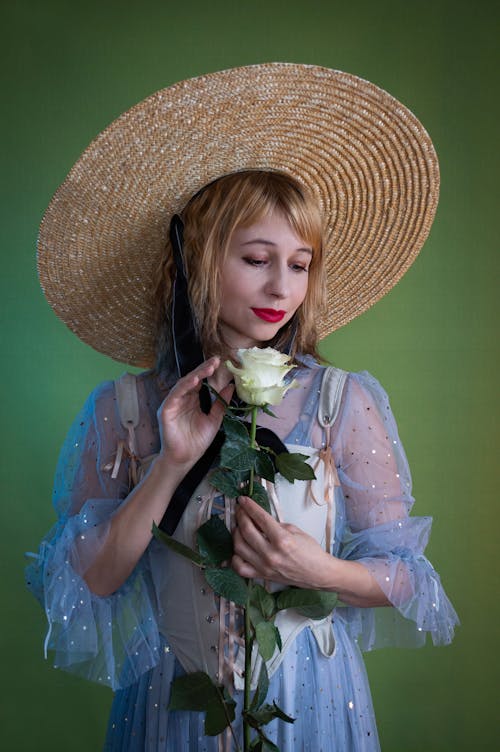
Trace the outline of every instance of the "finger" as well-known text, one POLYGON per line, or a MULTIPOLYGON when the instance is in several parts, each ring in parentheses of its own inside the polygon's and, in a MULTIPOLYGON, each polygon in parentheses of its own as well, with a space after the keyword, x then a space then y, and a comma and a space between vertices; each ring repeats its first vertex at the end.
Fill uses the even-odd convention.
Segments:
POLYGON ((241 576, 247 578, 261 578, 264 574, 260 571, 259 571, 247 561, 240 557, 239 555, 235 554, 231 560, 231 567, 241 576))
POLYGON ((241 577, 267 580, 271 580, 278 583, 286 585, 297 584, 297 582, 289 578, 274 568, 266 566, 262 561, 256 565, 245 559, 238 554, 234 554, 231 560, 231 566, 241 577))
POLYGON ((249 541, 253 540, 255 542, 257 538, 260 540, 267 540, 259 527, 257 527, 252 519, 238 503, 235 510, 235 516, 236 528, 235 528, 244 539, 249 541))
POLYGON ((299 535, 304 534, 304 531, 296 526, 290 523, 281 523, 281 527, 291 533, 295 535, 299 535))
POLYGON ((281 524, 274 519, 274 518, 252 499, 246 496, 240 496, 238 499, 238 506, 242 513, 248 516, 259 530, 272 542, 276 542, 280 536, 282 528, 281 524))
POLYGON ((234 532, 233 537, 233 545, 234 553, 257 568, 261 567, 266 557, 270 544, 254 526, 253 530, 247 530, 237 527, 234 532))
POLYGON ((191 390, 195 386, 199 391, 203 379, 212 376, 220 365, 220 359, 218 356, 214 356, 201 364, 177 381, 170 393, 181 393, 187 390, 191 390))
POLYGON ((164 412, 177 409, 198 394, 204 379, 212 375, 220 364, 220 359, 217 355, 203 363, 191 372, 178 380, 169 392, 164 401, 160 407, 160 411, 164 412))
POLYGON ((195 368, 191 373, 195 373, 198 374, 203 373, 204 378, 207 372, 211 376, 215 371, 219 367, 221 360, 219 356, 213 356, 208 359, 195 368))
MULTIPOLYGON (((216 422, 220 424, 224 416, 225 412, 225 405, 221 401, 216 399, 213 403, 211 408, 210 415, 216 422)), ((234 384, 230 383, 220 391, 220 395, 226 403, 230 402, 234 391, 234 384)))
POLYGON ((263 541, 269 542, 269 537, 266 531, 265 525, 258 525, 241 505, 238 504, 236 508, 236 514, 235 516, 237 527, 240 531, 242 536, 250 545, 259 547, 260 550, 263 541))

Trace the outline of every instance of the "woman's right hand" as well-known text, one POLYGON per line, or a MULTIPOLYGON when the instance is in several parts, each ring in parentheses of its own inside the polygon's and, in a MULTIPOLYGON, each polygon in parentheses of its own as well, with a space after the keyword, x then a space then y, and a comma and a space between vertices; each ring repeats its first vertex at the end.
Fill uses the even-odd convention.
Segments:
MULTIPOLYGON (((193 466, 211 444, 219 429, 224 415, 224 406, 221 401, 215 400, 209 413, 205 414, 200 408, 199 393, 203 380, 212 376, 221 365, 219 357, 212 357, 185 376, 180 379, 170 391, 158 411, 161 445, 160 455, 170 467, 174 466, 181 467, 186 472, 193 466)), ((233 383, 228 383, 220 392, 222 398, 228 402, 231 398, 234 387, 233 383)))
MULTIPOLYGON (((84 575, 90 589, 98 595, 106 596, 116 591, 131 573, 150 542, 152 522, 159 523, 177 486, 185 475, 210 445, 222 422, 225 406, 219 401, 215 401, 208 416, 200 408, 198 395, 203 379, 211 377, 220 366, 220 358, 214 356, 177 382, 158 410, 158 416, 161 438, 161 450, 144 478, 134 489, 113 516, 107 536, 99 553, 84 575)), ((233 385, 229 383, 219 392, 227 402, 232 398, 233 385)))

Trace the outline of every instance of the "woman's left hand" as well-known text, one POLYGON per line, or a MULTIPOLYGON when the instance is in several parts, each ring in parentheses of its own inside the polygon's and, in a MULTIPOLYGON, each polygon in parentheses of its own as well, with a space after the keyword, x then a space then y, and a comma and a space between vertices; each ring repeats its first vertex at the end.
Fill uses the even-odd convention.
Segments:
POLYGON ((336 559, 328 553, 324 551, 314 538, 292 524, 278 522, 250 498, 242 496, 238 501, 236 515, 236 527, 233 533, 234 553, 231 564, 234 570, 243 577, 266 579, 284 584, 313 589, 333 589, 331 581, 336 559))

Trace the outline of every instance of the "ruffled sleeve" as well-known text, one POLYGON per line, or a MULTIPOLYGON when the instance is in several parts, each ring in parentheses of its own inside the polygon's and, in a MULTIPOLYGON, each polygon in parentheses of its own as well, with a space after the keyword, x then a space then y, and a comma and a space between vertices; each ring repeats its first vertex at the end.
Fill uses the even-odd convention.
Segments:
POLYGON ((340 465, 338 469, 345 509, 339 516, 341 541, 338 554, 341 558, 358 561, 370 571, 394 608, 347 608, 338 610, 339 618, 345 621, 352 636, 358 639, 362 648, 367 650, 388 645, 414 646, 423 645, 428 632, 435 644, 446 644, 451 641, 458 618, 443 588, 438 575, 424 554, 431 527, 432 518, 409 516, 414 500, 411 494, 411 479, 408 464, 386 394, 378 382, 370 374, 363 372, 349 377, 339 426, 332 450, 340 465))
POLYGON ((126 462, 122 463, 117 477, 112 479, 110 470, 119 441, 126 439, 117 414, 113 382, 106 382, 92 393, 71 428, 61 451, 55 477, 54 500, 58 521, 43 541, 26 572, 28 586, 40 601, 46 613, 49 625, 44 652, 54 651, 54 665, 116 689, 128 685, 158 662, 159 640, 157 621, 157 591, 164 585, 158 578, 166 576, 161 567, 155 566, 155 558, 162 553, 153 541, 130 577, 117 592, 107 597, 97 596, 90 591, 83 577, 106 538, 111 517, 128 493, 128 474, 126 462))

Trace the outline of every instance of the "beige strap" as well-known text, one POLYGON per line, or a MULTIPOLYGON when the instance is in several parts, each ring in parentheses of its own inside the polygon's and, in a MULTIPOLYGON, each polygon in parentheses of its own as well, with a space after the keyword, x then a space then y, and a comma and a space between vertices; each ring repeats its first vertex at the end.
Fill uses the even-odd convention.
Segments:
POLYGON ((139 422, 139 408, 137 388, 137 377, 133 374, 129 373, 125 373, 115 381, 115 391, 117 399, 117 405, 121 423, 128 431, 131 426, 135 429, 139 422))
POLYGON ((332 366, 326 368, 322 381, 318 409, 318 421, 323 428, 333 425, 338 416, 340 408, 342 396, 347 376, 347 372, 332 366))
POLYGON ((333 506, 335 487, 340 485, 337 469, 334 460, 330 445, 330 437, 331 427, 327 426, 325 430, 326 434, 325 445, 319 452, 316 462, 313 466, 314 471, 317 471, 319 463, 323 461, 324 469, 324 486, 323 501, 318 500, 314 492, 312 483, 310 481, 310 496, 317 505, 326 504, 328 508, 325 531, 325 550, 329 552, 331 549, 333 529, 333 506))
POLYGON ((340 485, 338 475, 330 445, 331 441, 331 430, 339 414, 342 398, 347 376, 347 372, 332 366, 326 368, 323 376, 318 407, 318 421, 325 430, 325 446, 320 450, 314 469, 316 470, 319 462, 323 461, 325 470, 324 497, 321 503, 315 496, 312 485, 310 491, 313 501, 317 504, 326 503, 328 508, 325 534, 326 542, 325 549, 330 552, 333 530, 333 504, 335 487, 340 485))
MULTIPOLYGON (((117 406, 120 419, 122 426, 128 431, 128 445, 126 448, 130 458, 130 481, 134 487, 138 481, 138 474, 135 430, 139 422, 139 405, 137 389, 137 379, 135 375, 130 373, 125 373, 114 382, 117 401, 117 406)), ((117 478, 125 447, 122 441, 118 447, 111 478, 117 478)))

